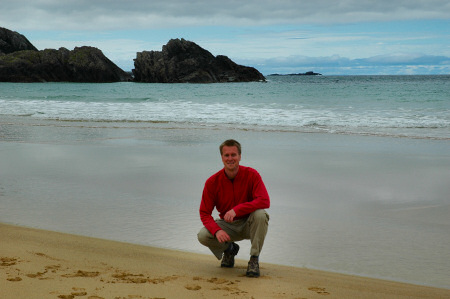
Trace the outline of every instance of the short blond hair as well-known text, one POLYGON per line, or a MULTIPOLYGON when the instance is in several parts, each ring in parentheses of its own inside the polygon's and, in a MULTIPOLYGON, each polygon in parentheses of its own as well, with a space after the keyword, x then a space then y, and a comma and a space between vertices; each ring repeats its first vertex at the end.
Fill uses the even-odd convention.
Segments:
POLYGON ((236 146, 238 150, 239 155, 241 155, 241 144, 237 141, 233 139, 228 139, 221 144, 219 148, 220 149, 220 153, 222 156, 222 150, 224 146, 230 146, 228 147, 235 146, 236 146))

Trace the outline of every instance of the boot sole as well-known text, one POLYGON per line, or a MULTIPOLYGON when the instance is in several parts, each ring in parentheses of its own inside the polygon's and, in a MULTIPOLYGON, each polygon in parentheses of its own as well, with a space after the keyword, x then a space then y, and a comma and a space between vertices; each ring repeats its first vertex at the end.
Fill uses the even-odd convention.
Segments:
POLYGON ((250 272, 246 272, 246 276, 249 277, 255 278, 260 277, 260 274, 258 273, 250 272))

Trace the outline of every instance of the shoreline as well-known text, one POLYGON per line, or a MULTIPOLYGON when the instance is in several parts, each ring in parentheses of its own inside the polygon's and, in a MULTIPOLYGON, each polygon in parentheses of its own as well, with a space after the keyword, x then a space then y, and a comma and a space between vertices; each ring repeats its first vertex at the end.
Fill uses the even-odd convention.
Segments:
POLYGON ((323 271, 265 263, 261 262, 261 277, 257 279, 245 277, 246 260, 237 259, 235 269, 220 269, 220 263, 211 255, 165 249, 31 228, 0 223, 0 238, 2 245, 0 260, 0 279, 4 286, 0 290, 0 298, 87 298, 91 299, 114 298, 206 298, 232 296, 234 298, 321 298, 325 295, 329 298, 442 298, 450 296, 450 290, 445 289, 323 271))

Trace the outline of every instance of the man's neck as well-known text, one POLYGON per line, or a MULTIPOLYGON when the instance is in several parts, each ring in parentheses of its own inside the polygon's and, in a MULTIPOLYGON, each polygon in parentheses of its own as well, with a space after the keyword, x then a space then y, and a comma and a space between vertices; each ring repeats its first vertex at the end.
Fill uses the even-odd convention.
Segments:
POLYGON ((239 169, 239 165, 236 170, 232 171, 230 171, 226 169, 225 168, 225 173, 227 177, 231 180, 232 180, 237 176, 239 169))

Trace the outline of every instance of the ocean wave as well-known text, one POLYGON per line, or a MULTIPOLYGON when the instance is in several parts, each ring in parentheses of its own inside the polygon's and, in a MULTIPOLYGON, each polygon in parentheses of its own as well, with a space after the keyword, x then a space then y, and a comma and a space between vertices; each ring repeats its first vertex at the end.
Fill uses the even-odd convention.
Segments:
POLYGON ((7 125, 11 125, 45 127, 67 127, 93 129, 145 129, 189 130, 235 130, 259 132, 302 133, 319 133, 345 135, 376 136, 383 137, 422 139, 445 140, 450 140, 448 132, 448 127, 403 127, 405 128, 392 127, 378 128, 366 126, 353 127, 336 125, 334 126, 323 125, 313 122, 301 126, 279 125, 234 123, 232 122, 196 122, 180 120, 134 120, 120 119, 116 120, 106 119, 77 119, 45 118, 47 117, 34 118, 31 116, 13 116, 9 115, 4 117, 0 120, 0 127, 7 125), (15 117, 20 118, 18 121, 14 120, 15 117), (29 119, 23 122, 24 117, 29 119))
POLYGON ((60 121, 139 124, 184 126, 204 128, 226 127, 247 130, 260 130, 314 132, 321 132, 337 134, 365 134, 397 136, 410 136, 428 138, 448 138, 450 130, 450 95, 441 77, 352 77, 291 78, 287 77, 273 78, 266 84, 214 84, 210 85, 190 84, 135 84, 131 83, 111 84, 45 84, 19 85, 3 84, 0 99, 0 116, 20 116, 24 118, 60 121))

